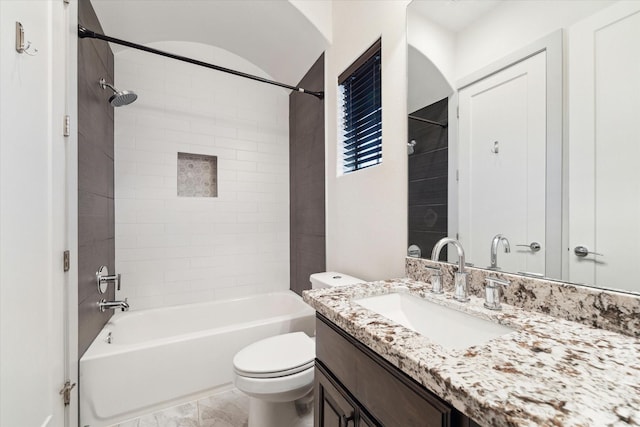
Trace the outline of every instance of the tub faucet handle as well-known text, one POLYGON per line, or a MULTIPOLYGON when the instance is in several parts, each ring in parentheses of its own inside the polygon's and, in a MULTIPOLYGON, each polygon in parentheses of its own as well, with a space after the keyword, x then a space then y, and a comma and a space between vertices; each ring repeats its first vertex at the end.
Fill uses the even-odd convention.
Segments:
POLYGON ((96 279, 99 293, 104 294, 107 290, 109 283, 115 283, 116 288, 118 291, 121 290, 121 274, 109 275, 109 272, 107 266, 101 266, 99 270, 96 273, 96 279))

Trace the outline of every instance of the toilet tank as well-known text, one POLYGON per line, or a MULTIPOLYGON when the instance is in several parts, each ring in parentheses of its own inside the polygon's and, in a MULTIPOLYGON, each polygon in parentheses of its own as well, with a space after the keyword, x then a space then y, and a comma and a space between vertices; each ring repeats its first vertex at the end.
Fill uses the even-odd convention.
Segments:
POLYGON ((363 283, 366 281, 361 279, 337 272, 322 272, 320 273, 315 273, 310 275, 310 280, 312 285, 312 289, 317 289, 338 286, 343 286, 355 284, 359 283, 363 283))

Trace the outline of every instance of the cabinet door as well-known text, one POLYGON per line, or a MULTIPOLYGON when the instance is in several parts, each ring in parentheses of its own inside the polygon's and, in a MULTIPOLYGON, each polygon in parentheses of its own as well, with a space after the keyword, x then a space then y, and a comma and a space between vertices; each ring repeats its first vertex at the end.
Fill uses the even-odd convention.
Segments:
POLYGON ((351 403, 348 399, 328 377, 316 366, 314 378, 316 394, 315 402, 314 427, 355 427, 354 424, 356 413, 355 405, 351 403))
POLYGON ((442 427, 452 426, 452 416, 455 412, 453 408, 428 391, 343 331, 328 321, 318 318, 316 325, 316 366, 320 369, 327 369, 331 378, 335 378, 362 407, 383 426, 390 427, 411 427, 415 426, 442 427))
POLYGON ((358 423, 358 427, 381 427, 381 425, 375 422, 364 414, 362 411, 359 411, 358 423))

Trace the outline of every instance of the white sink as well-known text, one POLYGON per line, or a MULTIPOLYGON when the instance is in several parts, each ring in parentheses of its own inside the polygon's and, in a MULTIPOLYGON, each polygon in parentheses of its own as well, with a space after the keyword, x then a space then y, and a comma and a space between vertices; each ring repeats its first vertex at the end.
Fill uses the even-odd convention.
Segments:
POLYGON ((392 293, 383 295, 352 300, 357 304, 389 319, 424 336, 430 340, 446 348, 455 350, 462 349, 481 344, 514 331, 514 329, 436 304, 412 295, 403 293, 392 293))

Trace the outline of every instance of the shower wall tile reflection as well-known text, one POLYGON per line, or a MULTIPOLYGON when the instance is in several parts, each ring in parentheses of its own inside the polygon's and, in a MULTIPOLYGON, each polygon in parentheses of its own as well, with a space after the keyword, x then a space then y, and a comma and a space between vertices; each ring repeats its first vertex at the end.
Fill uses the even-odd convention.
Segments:
MULTIPOLYGON (((447 197, 448 179, 448 131, 438 126, 409 119, 409 141, 415 141, 413 148, 409 150, 408 173, 408 222, 409 240, 408 245, 419 245, 423 258, 429 257, 435 243, 442 238, 448 236, 448 201, 447 197)), ((448 109, 448 100, 446 98, 410 114, 442 123, 447 121, 448 109)), ((446 259, 446 247, 441 253, 441 259, 446 259)))
POLYGON ((177 188, 177 193, 179 197, 217 197, 218 193, 217 184, 217 157, 184 153, 178 153, 177 188))

